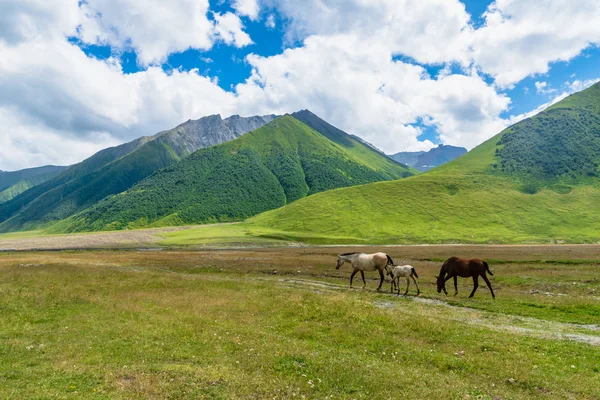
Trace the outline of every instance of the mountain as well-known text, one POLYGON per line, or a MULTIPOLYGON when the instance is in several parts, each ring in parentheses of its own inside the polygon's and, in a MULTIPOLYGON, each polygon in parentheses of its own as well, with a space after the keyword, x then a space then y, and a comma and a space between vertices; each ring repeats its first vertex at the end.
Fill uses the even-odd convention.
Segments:
POLYGON ((123 193, 110 197, 65 221, 59 223, 52 229, 60 231, 86 231, 231 221, 241 220, 264 211, 283 206, 310 195, 330 189, 410 176, 416 172, 367 147, 344 132, 328 124, 308 111, 283 116, 230 142, 199 150, 182 161, 159 171, 123 193), (300 117, 309 122, 315 129, 300 121, 300 117))
POLYGON ((143 137, 119 146, 103 150, 80 163, 73 166, 55 178, 25 192, 10 201, 0 205, 0 231, 11 231, 26 228, 33 228, 66 218, 94 204, 105 197, 124 191, 156 171, 180 160, 198 149, 232 140, 251 130, 258 128, 274 119, 274 115, 244 118, 236 115, 223 120, 218 114, 195 120, 190 120, 171 130, 161 132, 153 136, 143 137))
POLYGON ((42 167, 32 168, 10 172, 2 171, 0 169, 0 204, 10 200, 16 196, 30 188, 45 182, 55 177, 68 167, 56 166, 44 166, 42 167))
POLYGON ((570 96, 537 115, 513 125, 465 155, 427 173, 399 181, 383 182, 320 193, 279 209, 267 212, 250 219, 246 225, 258 232, 268 230, 281 237, 318 243, 458 243, 600 242, 600 212, 598 206, 600 199, 600 83, 570 96))
POLYGON ((461 156, 468 151, 464 148, 440 144, 438 147, 433 148, 426 152, 422 151, 418 152, 400 152, 390 156, 393 159, 397 161, 408 165, 420 171, 424 172, 453 160, 461 156))

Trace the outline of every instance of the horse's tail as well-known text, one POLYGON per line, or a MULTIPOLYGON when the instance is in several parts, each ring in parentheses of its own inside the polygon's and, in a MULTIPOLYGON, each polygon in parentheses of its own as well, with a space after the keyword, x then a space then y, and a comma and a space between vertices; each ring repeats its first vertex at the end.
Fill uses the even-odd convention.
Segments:
POLYGON ((486 270, 489 274, 493 276, 493 274, 490 269, 489 266, 489 264, 487 262, 483 261, 484 267, 485 265, 486 270))
POLYGON ((386 254, 387 260, 387 265, 394 265, 394 261, 393 260, 390 256, 386 254))
POLYGON ((414 267, 410 267, 412 268, 412 275, 413 273, 415 277, 418 278, 419 278, 414 267))

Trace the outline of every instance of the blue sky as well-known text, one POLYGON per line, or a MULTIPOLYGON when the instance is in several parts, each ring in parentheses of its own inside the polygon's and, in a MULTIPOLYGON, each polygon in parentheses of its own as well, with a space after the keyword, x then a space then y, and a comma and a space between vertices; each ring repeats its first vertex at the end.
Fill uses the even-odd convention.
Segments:
MULTIPOLYGON (((240 48, 234 47, 221 43, 208 50, 189 49, 185 51, 171 54, 161 67, 167 73, 174 69, 186 71, 197 69, 199 73, 211 78, 217 78, 218 85, 226 91, 235 91, 235 85, 242 83, 250 76, 251 67, 244 59, 250 54, 256 54, 266 57, 278 54, 287 48, 293 48, 303 45, 298 41, 291 41, 286 38, 285 19, 274 9, 267 13, 274 18, 275 27, 267 27, 264 19, 253 21, 247 18, 243 19, 245 30, 252 38, 253 44, 240 48)), ((584 81, 597 78, 600 74, 600 49, 592 47, 568 62, 560 61, 552 63, 548 73, 530 76, 511 86, 500 91, 511 98, 511 106, 500 114, 506 118, 528 112, 551 101, 557 94, 565 90, 564 84, 576 79, 584 81), (537 90, 535 82, 547 82, 546 88, 542 91, 537 90)), ((134 73, 142 71, 146 68, 139 65, 134 51, 123 52, 108 46, 85 45, 72 36, 71 41, 79 44, 89 56, 105 59, 116 53, 126 73, 134 73)), ((474 26, 481 26, 484 22, 483 15, 492 1, 469 0, 463 2, 466 10, 471 16, 474 26)), ((434 77, 448 65, 443 63, 437 64, 420 64, 413 59, 397 53, 396 59, 422 66, 434 77)), ((414 125, 423 130, 419 140, 429 140, 436 144, 440 143, 439 134, 435 126, 427 126, 417 121, 414 125)), ((221 13, 235 12, 231 2, 210 0, 211 10, 221 13)), ((449 68, 460 74, 460 65, 450 64, 449 68)), ((493 83, 493 77, 485 76, 486 82, 493 83)))
POLYGON ((360 136, 389 153, 405 150, 424 150, 442 142, 472 148, 504 128, 600 78, 600 28, 596 27, 600 6, 581 0, 499 1, 455 0, 407 0, 401 8, 394 0, 367 3, 356 0, 307 0, 301 4, 293 0, 175 0, 170 2, 131 0, 49 0, 55 6, 42 8, 33 0, 10 0, 3 13, 7 22, 0 31, 0 49, 11 63, 0 64, 0 93, 0 122, 6 127, 1 138, 6 145, 0 151, 0 169, 13 169, 48 163, 62 164, 79 161, 102 148, 170 128, 184 120, 217 113, 227 116, 233 114, 285 113, 308 108, 344 130, 360 136))

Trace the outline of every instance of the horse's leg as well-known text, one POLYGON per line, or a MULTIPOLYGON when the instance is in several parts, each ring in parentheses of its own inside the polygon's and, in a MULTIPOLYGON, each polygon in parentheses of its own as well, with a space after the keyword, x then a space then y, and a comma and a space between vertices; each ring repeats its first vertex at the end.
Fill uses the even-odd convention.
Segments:
POLYGON ((392 278, 390 282, 390 293, 394 293, 393 292, 395 288, 395 279, 392 275, 392 278))
POLYGON ((364 271, 360 270, 362 271, 360 271, 363 282, 363 290, 366 286, 366 283, 365 278, 364 271))
POLYGON ((448 294, 446 287, 446 282, 452 278, 453 276, 449 274, 448 274, 446 278, 444 280, 443 290, 446 295, 448 294))
POLYGON ((495 300, 495 295, 490 282, 488 278, 485 273, 481 275, 484 281, 485 281, 487 285, 490 290, 492 296, 495 300))
POLYGON ((400 293, 400 285, 399 287, 400 280, 400 276, 397 277, 393 279, 395 279, 395 284, 397 295, 401 294, 400 293))
POLYGON ((384 280, 384 276, 383 269, 379 269, 378 272, 379 270, 380 277, 380 281, 379 285, 377 289, 378 291, 380 290, 384 280))
POLYGON ((353 273, 351 274, 350 281, 350 288, 352 288, 352 285, 353 279, 355 275, 358 271, 358 269, 354 269, 353 273))
POLYGON ((418 286, 418 284, 414 276, 411 276, 411 277, 417 288, 417 297, 420 293, 420 290, 418 286))
POLYGON ((410 281, 408 277, 404 277, 406 278, 407 286, 406 290, 404 294, 404 296, 406 296, 408 292, 409 288, 409 285, 410 281))
POLYGON ((457 282, 457 277, 455 274, 454 279, 455 295, 454 293, 455 297, 458 293, 457 282))
POLYGON ((477 289, 479 285, 478 282, 479 275, 474 275, 473 277, 473 281, 474 285, 473 289, 469 297, 470 298, 472 298, 474 296, 475 292, 477 289))

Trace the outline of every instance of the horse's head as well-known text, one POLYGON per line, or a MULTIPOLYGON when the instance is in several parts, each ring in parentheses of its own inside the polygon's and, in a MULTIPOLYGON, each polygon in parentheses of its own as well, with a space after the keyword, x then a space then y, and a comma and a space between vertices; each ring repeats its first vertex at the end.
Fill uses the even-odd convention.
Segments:
POLYGON ((439 276, 436 276, 437 288, 437 292, 440 293, 441 293, 442 290, 444 290, 445 284, 444 280, 439 276))
POLYGON ((337 262, 336 265, 336 270, 340 270, 338 269, 343 265, 346 260, 341 258, 341 256, 338 256, 337 262))
POLYGON ((393 276, 392 270, 393 268, 394 267, 389 265, 389 264, 384 267, 384 268, 388 276, 393 276))

